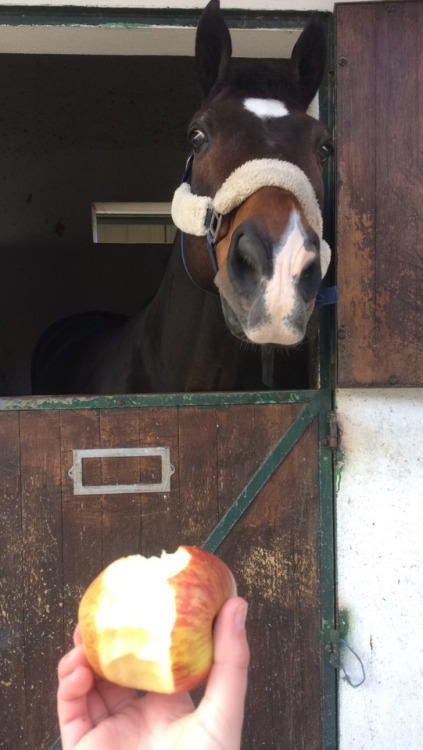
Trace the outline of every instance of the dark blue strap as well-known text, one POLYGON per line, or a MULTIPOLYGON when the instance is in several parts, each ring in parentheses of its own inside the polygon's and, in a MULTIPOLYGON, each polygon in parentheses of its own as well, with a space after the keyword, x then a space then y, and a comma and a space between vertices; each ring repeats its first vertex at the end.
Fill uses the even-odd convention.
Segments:
POLYGON ((316 306, 322 306, 335 304, 338 302, 339 298, 338 290, 336 286, 326 287, 320 289, 317 295, 316 300, 316 306))
POLYGON ((215 275, 218 271, 218 267, 216 253, 216 247, 214 239, 212 235, 208 231, 207 236, 207 245, 210 261, 215 275))
POLYGON ((50 750, 62 750, 62 745, 61 740, 59 737, 55 742, 49 749, 50 750))
POLYGON ((190 280, 197 288, 201 288, 196 282, 192 276, 190 271, 187 265, 185 253, 185 235, 182 230, 180 233, 180 244, 181 256, 184 269, 187 275, 190 280))
POLYGON ((190 183, 191 179, 192 168, 193 160, 193 153, 191 153, 187 159, 185 166, 183 175, 182 180, 182 182, 186 182, 190 183))

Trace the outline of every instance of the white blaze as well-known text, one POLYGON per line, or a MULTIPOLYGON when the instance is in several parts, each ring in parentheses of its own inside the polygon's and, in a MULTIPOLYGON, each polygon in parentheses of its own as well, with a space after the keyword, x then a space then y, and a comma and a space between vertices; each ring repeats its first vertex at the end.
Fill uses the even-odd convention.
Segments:
POLYGON ((274 99, 252 98, 246 98, 243 103, 245 109, 251 112, 261 119, 265 120, 270 118, 283 117, 289 114, 287 107, 282 101, 274 99))
POLYGON ((305 232, 298 212, 293 210, 287 227, 273 251, 274 257, 274 272, 266 287, 264 294, 265 305, 268 318, 262 325, 248 331, 249 338, 256 343, 266 343, 271 342, 289 345, 295 344, 302 340, 311 310, 314 305, 306 305, 299 296, 297 285, 301 274, 308 264, 315 260, 316 254, 305 247, 305 232))

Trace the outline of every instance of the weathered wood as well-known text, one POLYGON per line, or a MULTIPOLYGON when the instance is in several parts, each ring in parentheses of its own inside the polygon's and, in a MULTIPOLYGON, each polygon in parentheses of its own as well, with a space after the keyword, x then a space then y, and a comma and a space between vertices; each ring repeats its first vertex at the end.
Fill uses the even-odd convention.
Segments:
MULTIPOLYGON (((104 565, 122 554, 134 554, 142 552, 146 555, 159 555, 164 548, 170 551, 170 546, 175 543, 175 530, 178 525, 178 492, 174 481, 171 481, 171 491, 166 493, 125 494, 105 496, 103 500, 103 546, 107 554, 104 565)), ((171 460, 177 456, 177 409, 148 409, 117 412, 110 410, 102 410, 101 418, 102 447, 164 447, 170 449, 171 460)), ((133 481, 158 482, 161 478, 161 463, 156 459, 141 458, 139 462, 138 476, 133 476, 133 481)), ((130 480, 128 459, 120 460, 120 481, 127 484, 130 480)), ((108 461, 108 473, 103 470, 102 483, 113 483, 112 464, 108 461)))
MULTIPOLYGON (((145 501, 144 496, 133 494, 119 494, 117 495, 104 495, 102 499, 102 523, 103 565, 107 565, 122 554, 122 549, 127 554, 141 552, 143 522, 142 513, 142 505, 145 501)), ((129 448, 145 445, 145 435, 140 435, 140 416, 138 411, 128 413, 102 410, 99 416, 100 420, 101 447, 114 448, 129 448)), ((124 458, 101 460, 101 484, 129 484, 147 480, 146 473, 146 460, 124 458)))
MULTIPOLYGON (((319 506, 316 426, 314 422, 287 458, 271 477, 246 515, 231 533, 219 552, 235 572, 240 591, 249 601, 248 629, 251 649, 251 674, 247 700, 243 747, 247 750, 270 748, 277 750, 318 750, 322 747, 321 704, 320 623, 318 557, 318 510, 319 506)), ((271 448, 293 420, 295 410, 262 409, 256 408, 254 441, 260 446, 263 440, 271 448)))
POLYGON ((25 750, 43 749, 48 746, 57 729, 56 712, 56 665, 63 651, 62 541, 61 479, 60 460, 60 413, 40 411, 36 413, 22 412, 20 416, 20 462, 22 510, 22 536, 24 592, 24 643, 26 712, 25 717, 25 740, 22 746, 25 750))
POLYGON ((338 384, 342 387, 369 385, 380 386, 414 386, 423 384, 423 204, 422 200, 423 142, 421 115, 423 103, 423 6, 419 0, 405 2, 340 4, 336 7, 337 49, 337 230, 339 303, 338 308, 338 384))
POLYGON ((246 405, 231 409, 222 408, 218 410, 217 417, 219 439, 217 449, 217 478, 219 493, 219 518, 227 511, 235 498, 239 495, 264 456, 257 455, 255 428, 255 405, 246 405))
POLYGON ((162 409, 156 409, 140 410, 140 444, 166 447, 170 448, 170 460, 175 472, 171 479, 171 490, 166 493, 152 493, 143 495, 141 502, 142 512, 142 532, 141 549, 145 555, 160 555, 163 550, 172 551, 179 542, 178 531, 180 527, 180 502, 178 456, 178 410, 174 408, 162 409))
MULTIPOLYGON (((4 511, 11 540, 4 539, 8 556, 5 617, 6 643, 4 681, 9 674, 8 699, 10 718, 0 729, 0 747, 16 746, 25 750, 45 750, 58 732, 55 712, 56 670, 59 657, 70 645, 80 596, 87 585, 112 558, 135 553, 160 554, 162 548, 172 552, 180 543, 201 545, 302 409, 303 404, 246 405, 235 406, 32 411, 0 414, 0 448, 5 448, 4 511), (75 495, 71 475, 74 449, 146 446, 169 447, 174 469, 169 493, 75 495)), ((320 706, 321 690, 319 576, 318 566, 319 498, 317 451, 317 425, 314 421, 282 464, 269 479, 235 529, 231 530, 218 552, 234 571, 240 593, 250 601, 249 630, 252 660, 243 749, 316 750, 322 746, 320 706)), ((112 485, 116 477, 124 483, 140 478, 140 466, 129 462, 127 469, 101 458, 90 466, 89 483, 112 485)), ((155 466, 146 471, 156 481, 155 466)))
MULTIPOLYGON (((68 472, 73 465, 73 450, 93 448, 100 445, 100 428, 98 412, 94 410, 90 411, 69 411, 61 412, 61 454, 63 533, 63 584, 65 649, 71 646, 73 632, 77 618, 77 606, 80 598, 86 587, 101 570, 103 565, 102 522, 102 496, 75 496, 73 482, 68 472)), ((99 469, 97 475, 91 473, 90 482, 101 484, 101 475, 99 469)))
POLYGON ((218 510, 218 495, 216 461, 217 449, 217 417, 214 409, 193 408, 188 410, 179 410, 179 482, 180 504, 180 525, 179 529, 180 539, 187 544, 201 544, 216 524, 219 517, 218 510))
POLYGON ((23 555, 22 518, 19 461, 20 457, 19 434, 19 413, 0 413, 0 462, 1 466, 0 487, 0 611, 1 645, 0 686, 1 697, 0 722, 0 748, 8 748, 8 738, 14 737, 16 747, 24 747, 26 703, 25 697, 24 632, 24 588, 22 559, 23 555))

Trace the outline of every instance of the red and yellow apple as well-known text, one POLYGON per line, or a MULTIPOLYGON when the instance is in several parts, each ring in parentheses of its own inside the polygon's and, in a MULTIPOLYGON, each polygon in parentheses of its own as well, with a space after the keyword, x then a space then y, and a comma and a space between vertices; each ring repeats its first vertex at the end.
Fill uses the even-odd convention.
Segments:
POLYGON ((146 558, 138 554, 118 559, 102 571, 90 585, 81 599, 78 616, 84 650, 88 661, 97 674, 121 686, 163 693, 174 693, 192 689, 205 680, 211 668, 213 657, 212 627, 214 619, 227 599, 236 595, 236 584, 228 567, 216 556, 198 547, 181 546, 172 554, 162 553, 161 557, 146 558))

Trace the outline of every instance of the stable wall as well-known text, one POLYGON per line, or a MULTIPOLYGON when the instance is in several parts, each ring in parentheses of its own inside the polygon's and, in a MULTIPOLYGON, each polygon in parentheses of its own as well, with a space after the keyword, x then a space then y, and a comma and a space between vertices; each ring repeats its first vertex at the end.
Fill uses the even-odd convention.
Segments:
MULTIPOLYGON (((338 598, 343 624, 341 634, 362 660, 366 676, 365 683, 355 689, 344 680, 340 679, 340 750, 421 750, 423 734, 423 642, 421 635, 423 616, 423 592, 422 581, 423 559, 422 531, 423 525, 423 389, 359 389, 337 391, 337 406, 343 456, 338 474, 337 517, 338 598)), ((349 676, 354 684, 361 678, 361 668, 356 658, 345 647, 341 653, 349 676)))
MULTIPOLYGON (((149 2, 145 0, 126 0, 121 3, 108 0, 99 0, 82 2, 78 0, 68 0, 64 2, 57 2, 53 1, 41 3, 36 0, 3 0, 0 4, 5 6, 34 5, 54 6, 60 5, 76 7, 121 8, 165 8, 202 9, 207 2, 200 0, 154 0, 149 2)), ((226 9, 250 9, 288 11, 313 10, 332 11, 334 7, 333 0, 286 0, 221 0, 221 8, 226 9)), ((362 0, 351 0, 356 3, 362 0)))

